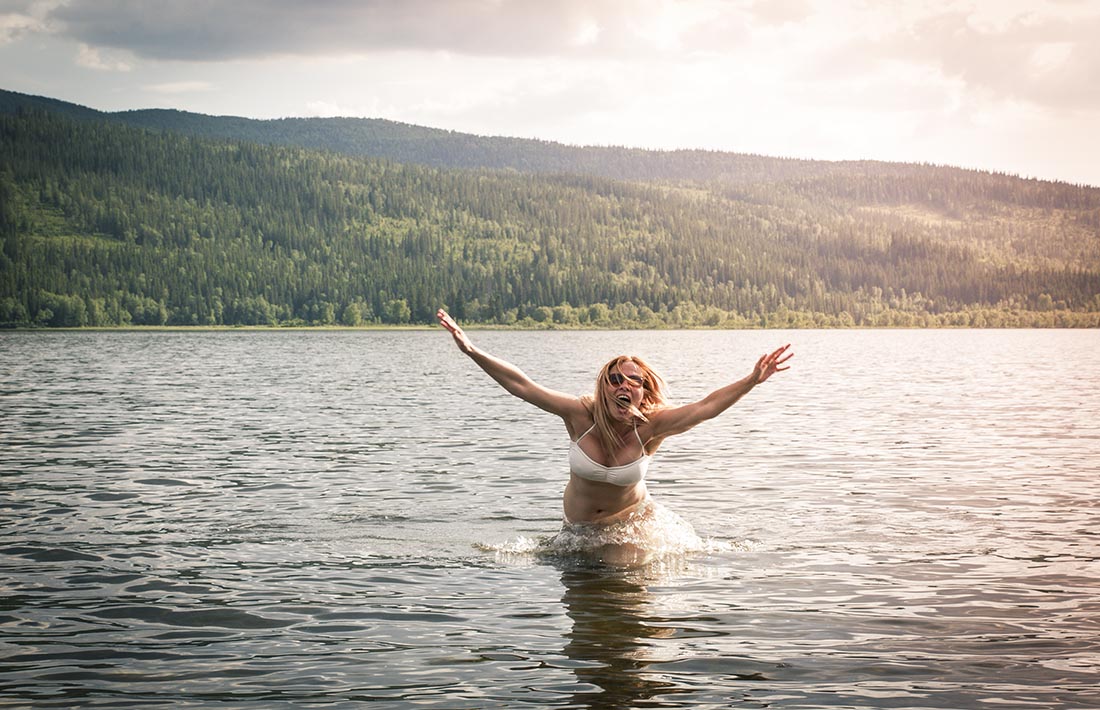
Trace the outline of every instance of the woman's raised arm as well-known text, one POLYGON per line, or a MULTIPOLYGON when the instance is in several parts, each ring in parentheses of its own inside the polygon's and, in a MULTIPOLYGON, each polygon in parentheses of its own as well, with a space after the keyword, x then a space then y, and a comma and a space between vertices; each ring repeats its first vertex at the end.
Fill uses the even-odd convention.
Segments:
POLYGON ((786 352, 791 345, 787 344, 769 354, 760 357, 751 374, 736 382, 714 391, 699 401, 682 406, 662 410, 652 417, 652 437, 658 440, 687 431, 702 422, 717 416, 729 408, 757 385, 765 381, 775 373, 789 369, 783 366, 794 354, 786 352))
POLYGON ((507 391, 517 397, 546 411, 560 416, 568 422, 585 411, 580 398, 546 388, 533 381, 519 368, 476 347, 455 320, 441 308, 436 315, 441 325, 450 332, 458 348, 507 391))

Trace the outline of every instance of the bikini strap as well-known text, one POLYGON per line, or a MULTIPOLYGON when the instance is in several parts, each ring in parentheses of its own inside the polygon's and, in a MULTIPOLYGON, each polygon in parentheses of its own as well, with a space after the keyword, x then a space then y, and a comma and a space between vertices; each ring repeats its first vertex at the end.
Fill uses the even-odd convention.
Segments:
MULTIPOLYGON (((634 420, 633 425, 633 430, 641 448, 641 451, 644 456, 650 455, 646 451, 645 444, 641 439, 640 435, 637 430, 637 420, 634 420)), ((596 424, 594 422, 593 425, 578 437, 574 442, 577 443, 596 428, 596 424)))

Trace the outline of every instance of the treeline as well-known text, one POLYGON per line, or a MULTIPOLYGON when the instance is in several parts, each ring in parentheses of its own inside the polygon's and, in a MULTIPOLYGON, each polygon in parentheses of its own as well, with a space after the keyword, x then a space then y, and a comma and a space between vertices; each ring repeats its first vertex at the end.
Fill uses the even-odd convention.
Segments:
MULTIPOLYGON (((566 304, 553 307, 541 306, 509 309, 499 318, 486 318, 477 299, 466 306, 461 317, 467 322, 536 329, 614 328, 619 329, 659 329, 714 328, 728 329, 783 328, 787 329, 872 327, 877 328, 1100 328, 1100 311, 1081 312, 1062 309, 1036 311, 972 306, 960 311, 934 313, 885 307, 869 312, 831 314, 820 312, 792 311, 783 307, 771 313, 746 315, 685 301, 671 310, 663 308, 657 311, 627 302, 612 307, 602 303, 577 308, 566 304)), ((87 327, 199 325, 270 326, 326 326, 361 327, 376 324, 410 324, 412 315, 404 298, 390 301, 381 315, 374 315, 369 304, 353 301, 339 310, 331 303, 324 303, 303 317, 279 320, 280 310, 261 296, 236 301, 222 319, 183 322, 171 315, 164 302, 120 292, 104 299, 40 293, 39 310, 32 319, 21 302, 12 298, 0 299, 0 325, 79 328, 87 327)))
POLYGON ((890 200, 913 194, 912 184, 891 196, 891 187, 918 178, 936 181, 925 197, 931 201, 953 202, 967 210, 988 199, 1015 201, 1030 195, 1041 202, 1092 210, 1093 227, 1100 218, 1100 190, 1062 183, 1019 178, 1003 174, 946 167, 866 161, 819 161, 704 150, 649 150, 612 146, 574 146, 543 140, 474 135, 380 119, 354 118, 290 118, 261 120, 230 116, 215 116, 165 109, 102 112, 59 100, 0 90, 0 114, 32 110, 93 122, 117 122, 136 127, 198 137, 309 148, 353 156, 381 158, 396 162, 446 168, 509 170, 524 173, 588 175, 630 181, 685 181, 771 188, 775 183, 797 184, 806 194, 822 190, 832 199, 842 194, 857 200, 890 200))
POLYGON ((0 322, 60 326, 131 324, 225 325, 427 323, 441 303, 463 319, 490 323, 559 326, 695 327, 898 325, 1095 325, 1100 306, 1096 229, 1098 190, 917 165, 871 174, 802 177, 764 185, 731 185, 729 181, 622 181, 591 175, 537 175, 511 171, 442 169, 291 147, 209 139, 23 109, 0 117, 0 322))
POLYGON ((582 174, 625 180, 721 180, 752 183, 827 173, 842 164, 700 150, 655 151, 618 147, 579 147, 541 140, 474 135, 380 119, 350 118, 292 118, 261 120, 230 116, 212 116, 168 109, 150 109, 115 112, 102 112, 59 100, 0 90, 0 113, 38 111, 90 122, 114 122, 141 128, 196 137, 291 146, 341 153, 350 156, 381 158, 395 162, 445 168, 510 170, 523 173, 582 174))

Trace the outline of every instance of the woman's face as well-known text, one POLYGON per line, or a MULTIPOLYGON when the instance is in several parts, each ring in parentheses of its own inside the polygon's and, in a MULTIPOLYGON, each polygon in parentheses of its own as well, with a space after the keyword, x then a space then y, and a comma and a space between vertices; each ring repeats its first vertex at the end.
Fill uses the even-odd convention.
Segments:
POLYGON ((631 361, 625 361, 616 367, 612 367, 605 385, 605 393, 610 404, 609 411, 614 418, 624 422, 632 417, 632 411, 640 408, 644 394, 644 376, 640 368, 631 361))

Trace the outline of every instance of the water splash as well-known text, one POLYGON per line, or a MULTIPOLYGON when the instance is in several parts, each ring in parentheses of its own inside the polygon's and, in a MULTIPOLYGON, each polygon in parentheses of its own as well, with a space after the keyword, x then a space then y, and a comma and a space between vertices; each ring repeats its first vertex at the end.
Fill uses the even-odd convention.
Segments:
POLYGON ((608 524, 580 523, 564 523, 558 534, 538 537, 521 536, 500 544, 477 544, 478 549, 494 553, 498 560, 515 563, 537 561, 593 563, 618 567, 632 567, 702 554, 712 554, 747 549, 746 544, 711 537, 701 538, 689 522, 659 503, 651 500, 624 520, 608 524))

